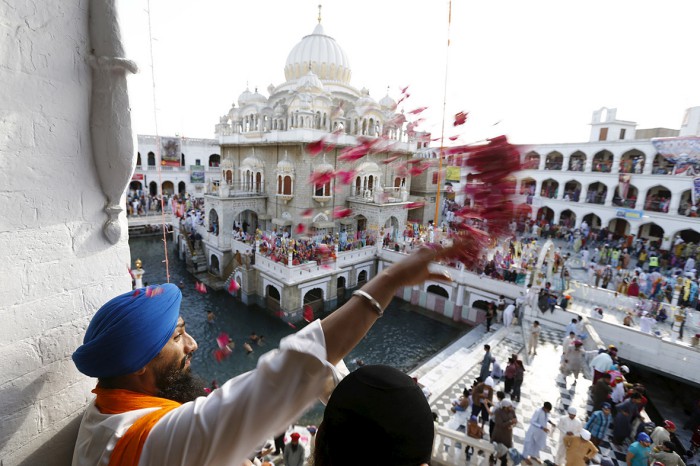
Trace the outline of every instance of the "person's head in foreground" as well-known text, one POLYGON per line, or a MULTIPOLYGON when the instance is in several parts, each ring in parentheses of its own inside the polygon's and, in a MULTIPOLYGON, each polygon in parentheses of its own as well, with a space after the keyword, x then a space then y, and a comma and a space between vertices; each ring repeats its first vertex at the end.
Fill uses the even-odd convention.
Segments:
POLYGON ((176 285, 165 284, 134 290, 116 297, 104 304, 93 317, 88 327, 82 344, 73 354, 72 358, 81 373, 98 379, 98 387, 108 389, 123 389, 165 398, 184 403, 204 394, 203 388, 207 384, 193 376, 190 371, 190 361, 198 344, 185 330, 185 322, 179 315, 182 293, 176 285))
POLYGON ((647 447, 651 445, 652 441, 650 436, 644 432, 640 432, 637 436, 636 439, 642 446, 647 447))
POLYGON ((434 432, 433 416, 427 401, 421 390, 409 376, 394 368, 380 365, 366 365, 355 370, 339 383, 333 392, 325 409, 323 420, 317 430, 314 457, 314 466, 355 466, 361 464, 380 464, 384 466, 420 466, 430 461, 434 432), (353 441, 359 434, 362 438, 362 442, 353 441))

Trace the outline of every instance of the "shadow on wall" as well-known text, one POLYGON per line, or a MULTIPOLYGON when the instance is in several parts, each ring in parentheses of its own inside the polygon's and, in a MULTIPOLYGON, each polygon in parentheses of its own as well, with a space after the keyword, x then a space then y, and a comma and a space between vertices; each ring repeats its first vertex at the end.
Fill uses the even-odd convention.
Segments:
POLYGON ((82 419, 82 410, 80 414, 71 419, 64 427, 57 431, 42 445, 35 450, 31 455, 17 465, 19 466, 34 466, 38 465, 53 466, 70 466, 72 462, 72 457, 80 423, 82 419))
POLYGON ((13 463, 19 466, 69 466, 72 461, 72 455, 82 415, 82 410, 72 419, 58 431, 46 432, 33 440, 44 442, 35 448, 32 454, 18 463, 13 460, 5 449, 17 432, 20 432, 27 419, 35 410, 34 404, 38 402, 38 395, 45 385, 48 374, 44 373, 21 389, 17 385, 8 387, 0 392, 0 399, 2 403, 0 407, 0 455, 0 466, 6 466, 13 463))
POLYGON ((21 378, 16 379, 15 383, 9 382, 7 387, 0 392, 0 400, 2 400, 0 407, 0 419, 2 419, 2 427, 0 431, 0 456, 6 457, 5 447, 19 429, 20 430, 28 415, 33 411, 32 406, 37 400, 37 395, 43 387, 46 381, 46 374, 43 374, 20 389, 21 378))

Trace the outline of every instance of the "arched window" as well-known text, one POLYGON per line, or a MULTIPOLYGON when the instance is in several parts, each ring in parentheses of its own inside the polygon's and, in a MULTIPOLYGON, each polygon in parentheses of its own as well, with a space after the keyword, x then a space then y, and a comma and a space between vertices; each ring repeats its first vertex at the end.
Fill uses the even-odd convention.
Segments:
POLYGON ((292 193, 292 180, 291 176, 285 176, 283 180, 283 190, 282 194, 287 195, 291 195, 292 193))

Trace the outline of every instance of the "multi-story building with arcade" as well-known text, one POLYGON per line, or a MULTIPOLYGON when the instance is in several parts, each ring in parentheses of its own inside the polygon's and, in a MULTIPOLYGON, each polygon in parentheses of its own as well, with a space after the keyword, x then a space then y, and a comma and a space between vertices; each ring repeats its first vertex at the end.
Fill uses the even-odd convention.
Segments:
POLYGON ((520 210, 533 218, 579 228, 584 220, 592 228, 607 228, 616 235, 634 235, 656 241, 665 250, 679 234, 684 240, 697 243, 700 239, 700 223, 695 206, 700 200, 693 195, 693 180, 700 175, 700 106, 688 109, 679 130, 662 128, 636 129, 637 123, 618 119, 615 110, 603 108, 593 112, 589 142, 531 145, 523 155, 526 169, 518 175, 516 192, 519 196, 520 210))

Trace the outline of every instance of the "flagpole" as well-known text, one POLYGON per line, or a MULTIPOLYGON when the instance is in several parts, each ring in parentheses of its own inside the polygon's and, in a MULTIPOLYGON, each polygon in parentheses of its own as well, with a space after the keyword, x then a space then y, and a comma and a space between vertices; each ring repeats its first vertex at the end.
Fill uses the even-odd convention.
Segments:
POLYGON ((446 54, 443 99, 443 106, 441 132, 440 143, 440 149, 438 159, 438 167, 436 184, 437 188, 434 218, 433 222, 436 229, 439 220, 440 198, 442 162, 444 151, 444 137, 445 123, 446 101, 448 74, 450 38, 451 20, 451 8, 452 2, 449 0, 448 5, 448 26, 446 54))

